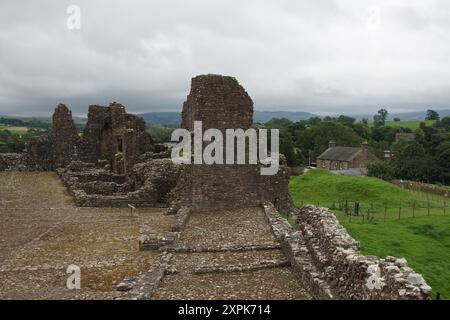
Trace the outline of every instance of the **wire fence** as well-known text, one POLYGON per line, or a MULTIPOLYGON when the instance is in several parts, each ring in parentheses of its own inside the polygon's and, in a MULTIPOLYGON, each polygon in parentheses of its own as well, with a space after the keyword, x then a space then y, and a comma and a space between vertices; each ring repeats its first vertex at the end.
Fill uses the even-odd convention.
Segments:
MULTIPOLYGON (((430 198, 427 200, 425 195, 425 200, 400 200, 397 202, 368 201, 342 200, 326 201, 313 203, 309 203, 321 207, 328 207, 337 214, 341 214, 348 218, 348 222, 358 222, 363 223, 382 222, 405 219, 412 219, 420 217, 425 217, 450 216, 450 202, 445 199, 430 198)), ((308 203, 302 201, 301 206, 308 203)))

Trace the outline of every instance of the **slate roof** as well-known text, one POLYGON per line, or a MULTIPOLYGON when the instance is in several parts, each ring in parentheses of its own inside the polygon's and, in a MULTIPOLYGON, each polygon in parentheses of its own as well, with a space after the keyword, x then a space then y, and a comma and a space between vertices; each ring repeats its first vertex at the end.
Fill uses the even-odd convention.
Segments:
POLYGON ((362 151, 361 148, 355 147, 341 147, 337 146, 339 147, 333 147, 326 150, 320 155, 319 155, 318 159, 323 160, 329 160, 346 161, 350 161, 362 151))

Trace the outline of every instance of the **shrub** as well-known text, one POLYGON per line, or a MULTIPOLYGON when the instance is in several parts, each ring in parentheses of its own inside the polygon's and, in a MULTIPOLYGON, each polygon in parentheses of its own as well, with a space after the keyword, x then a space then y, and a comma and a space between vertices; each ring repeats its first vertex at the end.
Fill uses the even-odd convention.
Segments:
POLYGON ((388 180, 389 181, 394 179, 394 171, 392 167, 389 162, 383 161, 375 161, 367 164, 367 175, 370 176, 379 178, 384 180, 388 180))

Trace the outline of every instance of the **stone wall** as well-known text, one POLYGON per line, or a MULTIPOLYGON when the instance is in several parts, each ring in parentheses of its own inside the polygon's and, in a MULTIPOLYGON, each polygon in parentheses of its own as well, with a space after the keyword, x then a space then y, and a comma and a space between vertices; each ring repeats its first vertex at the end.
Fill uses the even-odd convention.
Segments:
POLYGON ((0 153, 0 171, 24 171, 37 170, 36 165, 32 159, 25 153, 0 153))
POLYGON ((301 240, 313 262, 314 267, 321 271, 337 299, 431 299, 431 287, 427 285, 423 277, 408 266, 406 259, 402 258, 388 257, 381 259, 374 256, 363 256, 360 252, 359 243, 350 236, 331 211, 327 208, 321 208, 309 205, 301 208, 297 216, 297 223, 299 227, 298 235, 293 237, 301 240))
POLYGON ((71 111, 63 104, 59 104, 55 110, 53 116, 51 130, 47 134, 37 137, 32 138, 28 143, 26 149, 26 153, 32 160, 36 164, 36 168, 40 170, 51 170, 68 165, 71 161, 77 158, 77 149, 79 146, 80 138, 77 134, 71 111))
POLYGON ((166 207, 168 200, 168 194, 175 185, 179 174, 180 168, 169 159, 153 159, 145 162, 136 164, 133 168, 131 174, 117 174, 108 169, 109 165, 104 168, 98 166, 92 163, 86 163, 79 161, 74 161, 64 168, 57 169, 57 172, 67 187, 79 206, 100 207, 124 207, 130 204, 137 207, 151 206, 154 207, 166 207))
POLYGON ((237 128, 247 129, 251 127, 253 123, 253 102, 248 94, 235 78, 227 76, 209 74, 194 77, 191 82, 191 90, 186 101, 183 105, 181 127, 192 132, 194 121, 203 121, 203 128, 214 128, 218 129, 237 128))
POLYGON ((361 255, 358 242, 351 237, 328 208, 321 208, 310 205, 304 206, 296 213, 296 231, 292 228, 271 203, 265 203, 263 207, 276 239, 281 242, 283 251, 289 260, 296 275, 307 288, 309 293, 316 299, 384 299, 388 300, 411 299, 426 300, 431 299, 431 289, 420 274, 413 271, 408 265, 406 259, 389 256, 384 259, 380 259, 374 256, 365 256, 361 255))
MULTIPOLYGON (((290 171, 282 157, 279 173, 272 176, 264 176, 260 174, 260 165, 193 164, 184 166, 176 187, 171 193, 171 211, 175 212, 182 206, 188 206, 196 210, 215 208, 233 208, 259 205, 266 200, 276 203, 279 208, 287 211, 292 209, 292 203, 288 190, 290 171)), ((182 127, 193 132, 194 121, 202 121, 202 131, 212 128, 221 130, 224 136, 225 129, 242 129, 247 130, 253 126, 253 102, 247 93, 234 77, 208 74, 199 76, 192 79, 191 90, 183 106, 182 117, 182 127)), ((223 153, 226 154, 225 143, 223 153)), ((205 142, 203 148, 207 146, 205 142)))
POLYGON ((88 119, 83 135, 83 142, 81 156, 80 158, 85 162, 95 162, 100 159, 107 160, 114 172, 119 174, 131 172, 134 165, 138 160, 141 155, 154 150, 154 145, 149 134, 147 133, 144 120, 140 117, 127 113, 123 105, 114 102, 108 107, 93 105, 89 106, 88 119))
POLYGON ((112 171, 118 174, 131 173, 135 164, 141 161, 140 157, 147 153, 155 151, 156 147, 147 131, 144 120, 137 116, 127 113, 122 105, 112 102, 109 107, 95 106, 89 106, 88 121, 82 137, 78 135, 70 110, 64 104, 59 104, 55 110, 53 116, 52 127, 48 133, 38 137, 31 138, 27 145, 24 153, 20 156, 1 155, 0 170, 31 170, 50 171, 68 166, 72 161, 81 161, 91 163, 106 161, 112 171))
POLYGON ((450 197, 450 189, 447 189, 443 187, 441 187, 437 185, 424 183, 420 182, 404 180, 393 180, 392 183, 403 188, 405 188, 411 190, 429 193, 431 193, 439 195, 446 197, 450 197))
POLYGON ((130 202, 138 206, 142 206, 145 204, 150 204, 162 206, 167 206, 169 201, 168 196, 170 192, 176 185, 181 170, 181 166, 175 164, 168 158, 164 159, 155 159, 140 163, 134 166, 131 176, 131 181, 133 181, 135 191, 128 194, 130 202))

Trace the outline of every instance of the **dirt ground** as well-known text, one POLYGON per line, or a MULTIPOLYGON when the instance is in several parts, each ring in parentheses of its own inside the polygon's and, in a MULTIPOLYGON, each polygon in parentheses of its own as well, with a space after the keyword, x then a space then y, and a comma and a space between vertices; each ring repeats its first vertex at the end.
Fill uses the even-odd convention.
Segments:
MULTIPOLYGON (((126 277, 134 277, 149 270, 159 253, 155 251, 138 251, 139 225, 150 226, 153 232, 159 234, 169 230, 174 218, 163 214, 164 209, 148 208, 139 208, 136 216, 130 218, 128 208, 77 208, 56 174, 51 172, 0 172, 0 299, 113 299, 120 295, 115 286, 126 277), (81 270, 81 290, 70 290, 65 286, 68 276, 66 272, 69 265, 78 265, 81 270)), ((194 274, 195 268, 207 264, 243 265, 261 261, 285 259, 279 249, 259 251, 186 253, 176 253, 171 262, 178 273, 165 276, 153 299, 309 299, 308 295, 298 282, 289 267, 279 267, 254 271, 219 273, 194 274)), ((187 247, 201 245, 211 246, 256 245, 276 242, 261 208, 249 208, 216 212, 194 212, 181 236, 182 245, 187 247)))
POLYGON ((138 246, 139 228, 140 220, 147 220, 146 224, 153 226, 156 232, 167 231, 174 217, 163 215, 163 209, 137 209, 138 217, 130 217, 127 208, 78 208, 73 205, 72 200, 56 174, 49 172, 30 173, 0 172, 0 299, 111 299, 117 296, 116 285, 125 277, 134 276, 140 272, 148 271, 158 252, 154 251, 139 251, 138 246), (66 286, 68 266, 73 264, 81 268, 81 290, 68 290, 66 286))

